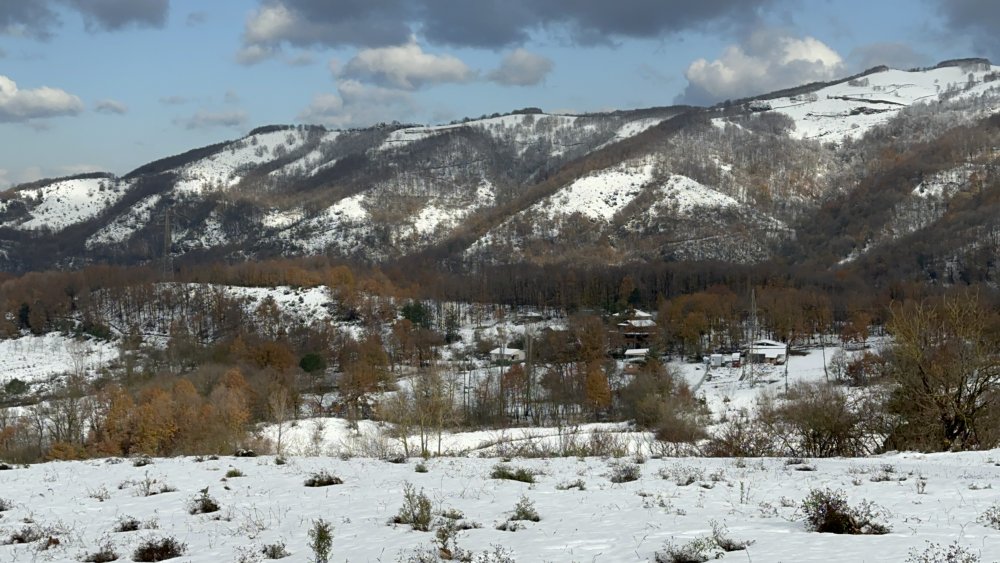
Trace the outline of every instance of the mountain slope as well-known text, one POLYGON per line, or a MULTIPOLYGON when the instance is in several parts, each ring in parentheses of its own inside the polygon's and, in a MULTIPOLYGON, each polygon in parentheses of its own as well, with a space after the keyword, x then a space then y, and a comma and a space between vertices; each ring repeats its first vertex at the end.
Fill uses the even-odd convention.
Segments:
MULTIPOLYGON (((758 264, 772 259, 853 268, 910 237, 934 231, 955 215, 967 194, 990 194, 997 181, 991 118, 1000 106, 1000 68, 975 58, 912 72, 877 68, 839 82, 812 85, 713 108, 663 108, 585 115, 551 115, 528 110, 437 126, 382 125, 361 130, 329 131, 316 127, 264 126, 237 140, 197 149, 143 166, 122 178, 101 174, 39 182, 9 190, 0 199, 0 265, 11 272, 105 261, 131 264, 163 260, 207 260, 324 254, 378 263, 412 257, 416 265, 448 261, 465 268, 486 263, 574 263, 617 264, 653 260, 713 260, 758 264)), ((958 250, 944 241, 935 246, 933 261, 958 250)), ((973 226, 989 234, 988 219, 973 226)), ((963 211, 963 221, 979 221, 963 211)))

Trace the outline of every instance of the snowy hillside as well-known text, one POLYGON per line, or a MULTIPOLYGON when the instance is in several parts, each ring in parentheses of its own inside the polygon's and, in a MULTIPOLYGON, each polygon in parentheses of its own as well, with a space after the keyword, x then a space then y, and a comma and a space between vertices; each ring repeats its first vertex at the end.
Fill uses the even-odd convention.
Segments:
MULTIPOLYGON (((932 146, 954 127, 982 127, 1000 105, 1000 68, 972 59, 919 71, 879 70, 820 88, 805 87, 739 105, 714 108, 665 107, 579 115, 544 114, 533 108, 442 125, 380 124, 369 128, 335 131, 303 126, 267 126, 234 141, 197 149, 148 164, 122 178, 94 175, 40 182, 9 191, 0 202, 0 229, 9 229, 0 242, 0 266, 13 272, 99 263, 144 264, 163 259, 164 248, 175 261, 188 256, 227 260, 321 254, 384 263, 421 253, 442 254, 466 263, 593 261, 618 264, 656 259, 760 263, 782 254, 815 252, 817 247, 795 249, 814 213, 847 203, 841 199, 898 159, 913 138, 932 146)), ((870 229, 837 237, 815 234, 816 240, 841 243, 833 253, 845 265, 865 251, 935 225, 958 193, 968 193, 971 185, 990 187, 996 167, 979 146, 977 157, 950 158, 906 187, 915 193, 870 229)))
POLYGON ((93 218, 118 201, 129 186, 126 182, 123 186, 105 178, 83 178, 59 181, 37 188, 21 190, 16 193, 16 198, 0 202, 0 213, 9 212, 14 204, 27 204, 30 209, 30 215, 5 221, 3 226, 21 230, 44 229, 59 231, 67 227, 93 218))
POLYGON ((87 340, 78 340, 55 333, 39 336, 23 336, 19 338, 0 340, 0 388, 14 378, 27 383, 45 383, 53 377, 74 374, 93 376, 101 369, 118 357, 119 351, 116 345, 106 342, 87 340))
POLYGON ((967 99, 987 95, 993 98, 1000 97, 1000 67, 976 64, 964 66, 948 66, 920 71, 886 70, 824 88, 812 93, 767 100, 771 110, 790 116, 797 124, 793 136, 804 139, 812 139, 828 142, 838 142, 846 138, 859 138, 873 127, 883 123, 901 109, 916 103, 927 103, 950 99, 967 99))
POLYGON ((261 164, 269 162, 301 146, 307 140, 304 132, 281 130, 249 136, 234 143, 214 154, 184 167, 180 172, 180 179, 174 188, 177 193, 200 193, 207 190, 230 188, 238 182, 244 173, 261 164))

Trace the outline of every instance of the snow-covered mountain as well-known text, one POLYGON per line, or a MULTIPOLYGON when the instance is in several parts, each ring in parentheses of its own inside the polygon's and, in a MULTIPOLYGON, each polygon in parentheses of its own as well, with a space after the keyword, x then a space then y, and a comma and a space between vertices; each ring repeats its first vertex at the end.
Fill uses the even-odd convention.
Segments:
POLYGON ((974 58, 907 72, 879 67, 839 82, 811 85, 710 108, 670 107, 577 116, 545 114, 533 109, 436 126, 382 125, 363 130, 331 131, 316 127, 272 126, 255 130, 245 137, 150 163, 121 178, 99 173, 14 187, 0 196, 0 260, 7 271, 70 266, 94 262, 141 263, 163 259, 222 259, 323 254, 379 262, 414 255, 466 264, 579 261, 618 264, 639 260, 718 260, 753 264, 774 258, 815 259, 818 249, 825 264, 851 264, 908 236, 933 231, 957 209, 953 202, 993 189, 996 166, 993 116, 1000 104, 1000 67, 974 58))

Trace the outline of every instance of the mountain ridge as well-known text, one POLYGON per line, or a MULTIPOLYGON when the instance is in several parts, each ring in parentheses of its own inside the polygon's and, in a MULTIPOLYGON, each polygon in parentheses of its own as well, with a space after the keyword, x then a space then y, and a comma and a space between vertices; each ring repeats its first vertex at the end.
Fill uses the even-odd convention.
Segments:
POLYGON ((847 217, 816 250, 804 250, 797 240, 820 240, 809 233, 826 207, 851 205, 856 190, 895 179, 881 177, 874 161, 889 166, 913 150, 936 152, 935 143, 957 143, 947 132, 966 126, 984 143, 955 154, 928 174, 977 167, 957 182, 994 186, 993 117, 1000 105, 1000 69, 983 59, 958 59, 920 70, 902 71, 877 67, 841 80, 801 86, 710 108, 669 106, 580 115, 545 114, 535 107, 437 126, 392 123, 354 130, 329 130, 318 126, 274 125, 258 127, 239 139, 212 144, 149 162, 120 177, 100 172, 17 185, 0 195, 0 267, 15 272, 92 263, 140 264, 161 261, 323 255, 374 263, 401 261, 467 269, 490 263, 626 263, 649 260, 760 263, 772 260, 819 260, 826 267, 856 267, 858 257, 908 234, 927 231, 946 218, 951 199, 968 191, 961 186, 914 195, 920 177, 900 183, 893 214, 875 213, 878 223, 857 229, 847 217))

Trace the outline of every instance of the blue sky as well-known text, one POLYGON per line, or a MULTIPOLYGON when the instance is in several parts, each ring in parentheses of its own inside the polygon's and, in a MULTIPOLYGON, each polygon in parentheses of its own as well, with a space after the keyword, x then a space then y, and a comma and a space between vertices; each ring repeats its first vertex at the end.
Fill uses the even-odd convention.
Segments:
POLYGON ((553 112, 584 112, 688 103, 707 104, 806 82, 840 77, 879 63, 906 69, 966 55, 1000 58, 1000 1, 977 0, 465 0, 0 0, 0 187, 41 178, 98 170, 122 174, 151 160, 242 135, 254 127, 274 123, 319 123, 332 128, 364 126, 381 121, 436 123, 534 105, 553 112))

